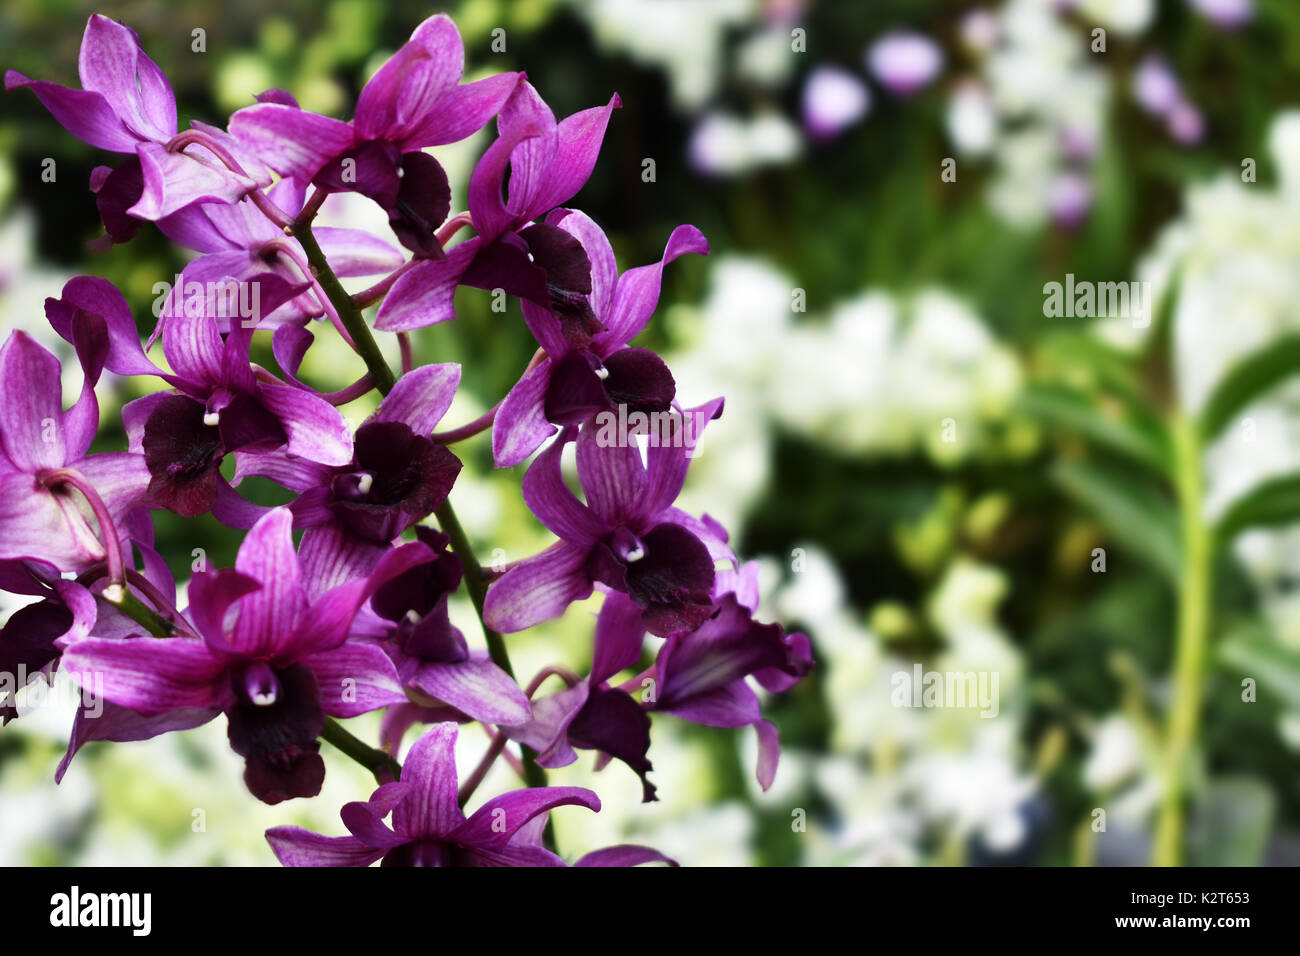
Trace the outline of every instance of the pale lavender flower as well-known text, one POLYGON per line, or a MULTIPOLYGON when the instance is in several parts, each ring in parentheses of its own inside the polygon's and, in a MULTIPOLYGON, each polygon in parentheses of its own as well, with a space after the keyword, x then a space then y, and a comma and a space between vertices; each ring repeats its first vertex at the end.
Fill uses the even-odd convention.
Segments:
POLYGON ((934 80, 942 68, 944 59, 941 49, 928 36, 914 32, 896 31, 883 36, 873 43, 867 53, 867 64, 873 75, 889 90, 897 96, 912 96, 934 80))
POLYGON ((803 91, 802 112, 804 126, 812 137, 823 140, 833 138, 865 116, 871 105, 871 96, 868 87, 857 75, 838 67, 821 65, 810 74, 803 91))

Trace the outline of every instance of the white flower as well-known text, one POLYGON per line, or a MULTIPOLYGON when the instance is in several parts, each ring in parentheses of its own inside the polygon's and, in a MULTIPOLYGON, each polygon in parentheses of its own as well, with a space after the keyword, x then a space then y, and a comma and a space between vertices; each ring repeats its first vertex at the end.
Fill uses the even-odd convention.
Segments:
POLYGON ((1093 734, 1091 750, 1083 769, 1084 784, 1094 791, 1108 791, 1123 783, 1130 777, 1142 769, 1144 756, 1140 737, 1136 729, 1128 719, 1120 714, 1113 714, 1102 721, 1093 734))

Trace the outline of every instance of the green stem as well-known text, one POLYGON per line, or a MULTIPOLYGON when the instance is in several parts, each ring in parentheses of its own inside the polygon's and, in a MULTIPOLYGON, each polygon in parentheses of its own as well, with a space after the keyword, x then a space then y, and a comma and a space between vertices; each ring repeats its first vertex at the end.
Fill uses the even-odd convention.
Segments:
POLYGON ((111 601, 117 609, 145 628, 153 637, 169 637, 175 632, 175 628, 164 618, 148 607, 127 588, 123 588, 121 601, 111 601))
MULTIPOLYGON (((515 674, 504 639, 501 634, 488 627, 483 618, 484 601, 487 588, 480 565, 476 558, 468 538, 449 501, 445 501, 435 512, 439 525, 449 537, 451 548, 461 562, 467 589, 480 620, 491 660, 514 680, 515 674)), ((522 766, 525 783, 530 787, 544 787, 547 783, 545 771, 537 764, 535 751, 521 743, 522 766)), ((557 852, 552 820, 548 820, 544 833, 544 842, 548 850, 557 852)))
POLYGON ((376 781, 381 784, 399 780, 402 766, 390 755, 367 745, 348 731, 334 719, 327 717, 321 739, 325 740, 370 771, 375 777, 376 781))
POLYGON ((1183 863, 1184 838, 1189 766, 1199 730, 1210 619, 1212 536, 1203 516, 1203 482, 1200 441, 1193 424, 1181 416, 1173 424, 1177 468, 1176 483, 1181 530, 1182 547, 1173 694, 1164 751, 1165 788, 1156 828, 1153 864, 1161 866, 1177 866, 1183 863))
MULTIPOLYGON (((310 223, 316 208, 309 206, 292 226, 293 234, 298 238, 322 288, 337 312, 381 393, 387 395, 395 384, 395 379, 357 305, 342 287, 312 233, 310 223)), ((434 512, 444 532, 450 536, 453 550, 462 564, 467 587, 481 621, 486 586, 479 563, 449 501, 434 512)), ((390 772, 399 765, 389 756, 366 746, 333 721, 327 721, 324 738, 380 776, 376 768, 390 772)), ((490 656, 494 663, 513 678, 514 672, 503 637, 483 623, 483 629, 490 656)), ((546 786, 545 771, 537 765, 535 751, 521 745, 525 782, 531 787, 546 786)), ((556 848, 552 822, 548 819, 543 842, 554 853, 556 848)))
POLYGON ((381 393, 387 395, 395 383, 394 375, 384 358, 360 310, 342 286, 329 265, 325 255, 315 239, 309 221, 298 220, 292 227, 294 234, 301 244, 319 283, 337 312, 381 393))

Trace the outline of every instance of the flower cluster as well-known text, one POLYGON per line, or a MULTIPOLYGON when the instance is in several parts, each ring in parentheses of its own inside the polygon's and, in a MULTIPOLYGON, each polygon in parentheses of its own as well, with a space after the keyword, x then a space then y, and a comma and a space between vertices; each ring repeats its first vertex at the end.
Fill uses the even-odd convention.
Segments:
MULTIPOLYGON (((674 506, 704 426, 722 414, 722 399, 684 409, 671 371, 654 352, 631 344, 655 311, 665 264, 686 253, 708 253, 705 237, 689 224, 672 231, 660 262, 619 272, 608 238, 588 215, 564 206, 587 182, 618 99, 559 120, 519 72, 463 83, 464 47, 447 16, 428 18, 364 86, 351 122, 302 111, 290 94, 272 89, 232 116, 225 130, 197 122, 179 132, 172 88, 129 28, 97 14, 88 21, 79 59, 81 90, 7 72, 6 89, 30 88, 66 130, 124 160, 95 170, 90 184, 110 242, 127 242, 148 222, 193 254, 145 343, 124 296, 102 278, 77 277, 45 305, 51 328, 74 348, 85 381, 77 403, 63 410, 59 359, 21 331, 0 347, 0 587, 35 599, 0 630, 0 669, 45 680, 58 668, 103 699, 79 712, 59 777, 84 742, 141 740, 224 717, 250 793, 269 804, 321 792, 323 739, 374 771, 379 789, 341 811, 350 836, 328 837, 280 826, 266 836, 285 865, 562 865, 546 826, 550 809, 571 804, 599 810, 597 795, 583 788, 545 787, 545 769, 567 765, 581 748, 627 763, 652 801, 650 749, 654 713, 718 727, 755 727, 762 786, 775 774, 779 742, 749 678, 773 694, 787 690, 813 666, 809 638, 757 620, 757 566, 740 563, 719 523, 674 506), (476 423, 436 432, 463 378, 456 363, 412 367, 409 332, 452 319, 460 285, 516 296, 538 351, 502 403, 476 423), (527 465, 523 501, 558 540, 540 553, 490 573, 480 567, 448 501, 462 466, 449 446, 490 429, 496 466, 527 465), (519 686, 503 638, 557 616, 598 589, 604 594, 586 677, 557 663, 519 686), (244 535, 233 569, 195 569, 180 611, 175 580, 155 546, 152 512, 212 517, 244 535), (316 325, 328 322, 365 362, 368 372, 342 392, 322 393, 298 377, 316 325), (123 407, 127 451, 90 454, 100 423, 95 387, 104 372, 161 379, 160 389, 123 407), (449 177, 426 148, 461 141, 496 118, 497 135, 469 177, 467 212, 452 215, 449 177), (385 210, 391 236, 312 225, 330 195, 357 192, 385 210), (461 809, 500 755, 516 764, 530 788, 495 797, 467 818, 461 809), (478 721, 493 739, 472 779, 457 781, 457 724, 478 721), (482 648, 452 623, 447 601, 463 589, 481 613, 482 648), (247 501, 238 487, 250 475, 273 480, 294 499, 271 509, 247 501), (366 746, 336 721, 383 709, 382 748, 366 746), (353 432, 338 408, 377 389, 378 409, 353 432), (371 329, 401 338, 402 374, 389 369, 371 329), (274 371, 252 362, 255 333, 269 332, 274 371), (378 276, 369 291, 348 296, 338 277, 378 276), (581 498, 566 483, 562 458, 572 444, 581 498), (407 732, 431 724, 397 763, 407 732), (564 689, 537 696, 552 676, 564 689)), ((614 847, 585 856, 577 865, 625 865, 666 859, 646 847, 614 847)))

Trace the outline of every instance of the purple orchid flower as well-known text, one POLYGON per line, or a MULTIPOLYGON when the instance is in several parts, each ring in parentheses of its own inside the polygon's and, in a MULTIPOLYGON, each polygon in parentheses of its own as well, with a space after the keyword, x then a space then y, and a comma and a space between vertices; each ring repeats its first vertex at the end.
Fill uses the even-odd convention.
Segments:
POLYGON ((272 92, 255 105, 240 110, 230 119, 232 133, 280 174, 328 191, 357 191, 377 201, 387 212, 401 242, 420 254, 441 256, 441 248, 431 234, 450 210, 450 189, 445 172, 433 157, 421 152, 423 148, 457 142, 476 132, 499 111, 520 80, 521 73, 504 73, 463 85, 464 47, 456 26, 444 13, 426 19, 363 88, 351 124, 301 110, 287 94, 272 92))
MULTIPOLYGON (((75 756, 86 743, 93 741, 129 742, 150 739, 165 733, 195 728, 214 718, 220 711, 215 708, 183 708, 156 715, 142 715, 128 708, 103 699, 92 691, 92 700, 84 701, 74 720, 68 747, 55 772, 55 781, 60 783, 75 756)), ((176 606, 176 585, 169 568, 153 546, 153 527, 146 511, 137 511, 130 518, 133 545, 140 554, 143 567, 141 577, 152 593, 146 597, 162 615, 176 622, 170 610, 176 606)), ((96 599, 83 615, 84 625, 55 640, 58 651, 86 637, 121 640, 141 636, 140 625, 113 605, 96 599)), ((141 580, 137 577, 131 584, 138 586, 141 580)))
MULTIPOLYGON (((428 556, 377 589, 369 604, 362 607, 351 626, 351 639, 372 642, 391 657, 410 703, 404 702, 385 713, 385 725, 396 727, 396 742, 413 723, 474 719, 497 724, 517 724, 529 719, 529 702, 512 678, 489 659, 486 650, 469 648, 462 633, 450 623, 447 600, 459 587, 463 571, 458 559, 448 551, 449 536, 423 525, 414 529, 428 556)), ((305 588, 309 599, 350 582, 369 577, 390 551, 386 545, 379 545, 352 532, 343 521, 333 520, 305 531, 300 548, 305 588)))
MULTIPOLYGON (((492 799, 467 818, 458 804, 458 781, 454 753, 459 728, 452 722, 434 726, 413 745, 402 768, 401 781, 380 786, 367 802, 355 801, 344 806, 340 815, 351 836, 328 837, 297 827, 275 827, 265 834, 278 860, 285 866, 368 866, 380 859, 383 866, 564 866, 564 860, 538 845, 538 827, 530 824, 558 806, 579 805, 598 812, 601 801, 591 790, 575 787, 549 787, 518 790, 492 799), (392 827, 382 821, 392 813, 392 827)), ((615 847, 590 854, 574 865, 626 865, 654 861, 672 862, 646 847, 615 847)))
MULTIPOLYGON (((494 724, 520 724, 530 719, 529 701, 512 677, 491 661, 486 649, 470 649, 462 632, 449 621, 448 598, 459 588, 462 577, 461 563, 448 549, 450 537, 429 527, 417 527, 417 539, 429 548, 433 559, 413 567, 380 587, 358 617, 352 633, 376 639, 393 661, 409 698, 421 708, 438 710, 444 719, 472 719, 494 724)), ((341 563, 336 555, 334 565, 341 563)))
POLYGON ((411 525, 428 516, 445 500, 461 469, 461 462, 450 450, 428 438, 451 404, 461 375, 459 364, 425 365, 403 376, 356 433, 353 450, 344 461, 325 462, 318 456, 301 457, 291 446, 272 454, 258 454, 251 450, 237 455, 236 482, 251 474, 265 476, 300 494, 292 505, 296 526, 308 528, 305 545, 316 530, 333 524, 377 554, 411 525))
POLYGON ((682 224, 672 232, 659 263, 634 268, 619 276, 609 240, 594 222, 582 213, 558 208, 546 221, 578 241, 590 263, 590 310, 601 328, 592 335, 568 317, 526 299, 521 302, 525 320, 547 355, 510 390, 497 413, 493 431, 493 453, 497 467, 513 466, 528 457, 560 425, 579 425, 601 411, 613 411, 621 404, 629 412, 668 412, 675 395, 675 383, 669 370, 653 351, 626 346, 644 328, 657 304, 664 266, 685 253, 708 254, 708 243, 696 227, 682 224))
POLYGON ((552 225, 529 223, 572 198, 584 185, 592 172, 611 112, 621 104, 616 94, 606 106, 580 111, 557 123, 553 113, 530 84, 523 80, 516 87, 498 116, 499 137, 481 158, 471 177, 468 196, 471 218, 478 235, 451 248, 444 256, 418 263, 397 279, 377 314, 376 329, 402 332, 454 318, 453 297, 460 284, 491 290, 498 288, 545 306, 581 311, 591 283, 591 266, 577 240, 552 225), (509 196, 502 199, 507 167, 510 171, 509 196))
POLYGON ((11 69, 5 76, 5 90, 29 87, 64 128, 92 146, 133 157, 111 172, 102 166, 91 180, 111 235, 124 239, 132 229, 126 219, 156 221, 194 202, 234 202, 251 191, 271 184, 264 167, 250 159, 225 132, 199 123, 179 137, 174 93, 164 74, 142 50, 135 31, 98 13, 89 18, 80 48, 79 71, 83 89, 76 90, 45 81, 33 80, 11 69), (227 157, 234 158, 241 171, 229 169, 227 157))
MULTIPOLYGON (((776 727, 762 718, 759 699, 745 679, 751 675, 770 693, 784 693, 812 669, 811 642, 803 633, 786 634, 780 624, 760 624, 752 619, 758 605, 757 564, 750 563, 737 572, 719 572, 716 613, 694 630, 673 633, 661 647, 654 665, 623 687, 643 689, 647 709, 711 727, 755 727, 760 747, 756 775, 764 791, 773 781, 779 756, 779 740, 776 727)), ((609 626, 625 630, 613 643, 640 641, 644 638, 635 620, 635 608, 623 594, 609 594, 600 614, 610 616, 609 626)))
POLYGON ((241 544, 234 569, 196 574, 189 585, 191 637, 113 639, 94 637, 74 642, 63 652, 62 665, 83 687, 90 681, 108 701, 147 717, 191 709, 226 713, 232 750, 246 758, 245 781, 251 792, 267 804, 318 793, 325 773, 318 742, 326 716, 351 717, 405 700, 391 661, 378 647, 346 642, 356 612, 379 585, 428 554, 418 542, 391 551, 372 576, 335 588, 310 603, 302 585, 302 568, 293 547, 291 512, 279 507, 260 519, 241 544))
MULTIPOLYGON (((163 313, 163 350, 175 374, 165 373, 146 358, 132 316, 121 294, 104 280, 82 279, 68 283, 61 299, 46 300, 47 316, 58 333, 71 341, 73 318, 91 313, 107 325, 109 344, 105 367, 121 375, 155 374, 174 387, 175 391, 153 393, 126 405, 122 412, 131 451, 142 454, 149 474, 148 492, 152 502, 188 517, 214 510, 220 520, 237 527, 248 527, 258 514, 234 492, 218 470, 225 454, 240 449, 271 450, 284 444, 291 453, 329 464, 344 464, 352 459, 351 435, 340 412, 322 398, 306 389, 267 381, 248 360, 253 329, 248 321, 232 321, 230 334, 223 340, 215 316, 221 311, 211 298, 197 304, 188 300, 180 312, 171 307, 163 313)), ((257 298, 271 311, 302 291, 270 273, 249 280, 262 292, 257 298)), ((249 286, 229 278, 229 290, 249 286)))
MULTIPOLYGON (((665 635, 701 624, 711 613, 715 560, 734 560, 724 533, 714 522, 697 520, 672 506, 683 485, 690 451, 680 443, 652 442, 645 464, 635 440, 605 442, 603 432, 589 425, 580 431, 568 427, 532 463, 522 482, 523 498, 536 517, 562 540, 511 568, 488 589, 484 609, 485 623, 500 632, 517 632, 562 613, 572 601, 589 597, 595 581, 629 594, 641 608, 645 625, 654 634, 665 635), (561 454, 576 432, 578 477, 586 499, 585 505, 570 491, 561 474, 561 454)), ((696 422, 721 414, 721 398, 691 412, 696 422)))
POLYGON ((122 557, 111 550, 130 540, 123 521, 142 502, 149 479, 143 456, 127 453, 88 454, 100 417, 94 389, 109 349, 104 324, 97 317, 81 313, 70 336, 81 345, 84 379, 80 396, 73 408, 63 412, 59 360, 22 331, 13 332, 0 350, 0 559, 25 559, 48 562, 62 571, 80 572, 101 561, 121 563, 122 557), (97 535, 91 521, 101 527, 97 535))
POLYGON ((650 716, 627 691, 609 687, 609 679, 639 663, 645 634, 641 608, 621 595, 618 602, 610 601, 617 594, 606 589, 607 596, 596 624, 593 661, 589 676, 532 703, 532 714, 527 723, 502 728, 504 734, 534 749, 539 766, 550 769, 565 766, 578 759, 574 748, 599 750, 603 759, 616 758, 627 764, 642 780, 643 802, 655 801, 656 788, 646 776, 653 769, 647 755, 650 744, 650 716))

